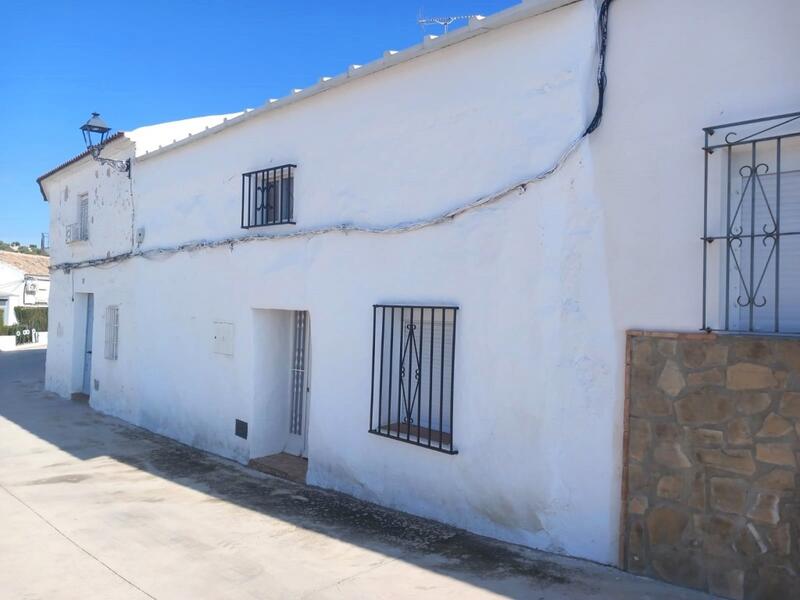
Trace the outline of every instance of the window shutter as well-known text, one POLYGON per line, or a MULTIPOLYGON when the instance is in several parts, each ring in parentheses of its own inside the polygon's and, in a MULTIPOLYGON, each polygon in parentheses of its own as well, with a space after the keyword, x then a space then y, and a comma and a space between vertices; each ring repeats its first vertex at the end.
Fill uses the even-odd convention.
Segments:
MULTIPOLYGON (((765 302, 764 307, 757 307, 754 311, 754 331, 771 331, 774 327, 776 297, 775 288, 775 262, 778 257, 780 262, 779 297, 779 327, 781 331, 800 331, 800 239, 793 235, 781 235, 778 252, 770 258, 772 242, 762 243, 761 239, 757 239, 753 249, 754 287, 758 289, 757 302, 765 302), (760 287, 757 286, 766 263, 767 267, 760 287)), ((773 219, 777 219, 777 174, 765 174, 756 179, 755 196, 755 210, 753 210, 752 189, 746 185, 746 178, 742 178, 735 196, 737 204, 743 190, 745 195, 736 225, 749 232, 752 216, 757 233, 775 228, 773 219), (763 198, 770 201, 769 208, 763 198)), ((800 231, 800 171, 789 171, 781 173, 780 232, 800 231)), ((737 298, 744 293, 744 288, 734 269, 731 274, 731 290, 730 299, 732 328, 747 330, 750 310, 737 304, 737 298)), ((739 248, 735 246, 733 251, 745 274, 750 273, 750 242, 745 239, 739 248)))

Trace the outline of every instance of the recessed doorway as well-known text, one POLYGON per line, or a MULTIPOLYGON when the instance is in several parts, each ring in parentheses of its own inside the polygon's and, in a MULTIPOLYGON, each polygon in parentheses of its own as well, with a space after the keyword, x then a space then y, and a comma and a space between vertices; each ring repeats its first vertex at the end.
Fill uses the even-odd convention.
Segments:
POLYGON ((250 465, 265 472, 295 480, 305 479, 308 451, 308 429, 311 389, 311 351, 310 318, 308 311, 268 309, 254 311, 255 387, 253 414, 250 426, 250 465))

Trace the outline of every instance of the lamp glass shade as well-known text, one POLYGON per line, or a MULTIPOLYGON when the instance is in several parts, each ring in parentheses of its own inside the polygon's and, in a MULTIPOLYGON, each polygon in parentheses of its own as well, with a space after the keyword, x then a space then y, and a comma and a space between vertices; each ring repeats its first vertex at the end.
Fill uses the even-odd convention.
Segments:
POLYGON ((110 128, 100 116, 99 113, 92 113, 91 117, 80 128, 83 134, 87 149, 91 149, 95 147, 102 146, 106 138, 110 128))

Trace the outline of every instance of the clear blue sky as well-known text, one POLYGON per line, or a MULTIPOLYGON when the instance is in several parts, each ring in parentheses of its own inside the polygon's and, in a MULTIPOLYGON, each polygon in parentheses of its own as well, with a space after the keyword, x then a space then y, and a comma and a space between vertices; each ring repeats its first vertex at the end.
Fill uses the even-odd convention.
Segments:
POLYGON ((375 0, 368 2, 325 0, 226 0, 95 2, 4 0, 0 5, 0 240, 38 244, 40 233, 48 229, 48 213, 35 182, 37 176, 83 150, 79 127, 93 110, 100 112, 112 128, 124 130, 154 123, 201 115, 230 112, 263 104, 270 97, 282 97, 295 87, 307 87, 323 75, 339 74, 351 63, 361 64, 380 57, 385 49, 401 49, 419 42, 423 34, 416 21, 420 9, 427 16, 493 13, 518 3, 514 0, 375 0))

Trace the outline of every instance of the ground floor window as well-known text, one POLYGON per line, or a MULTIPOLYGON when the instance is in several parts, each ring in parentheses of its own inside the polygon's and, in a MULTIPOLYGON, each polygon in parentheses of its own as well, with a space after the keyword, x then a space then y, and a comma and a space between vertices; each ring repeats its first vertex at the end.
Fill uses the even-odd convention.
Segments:
POLYGON ((114 305, 106 307, 105 338, 105 358, 109 360, 118 360, 119 329, 119 307, 114 305))
POLYGON ((456 325, 458 307, 441 306, 375 305, 373 314, 372 386, 370 420, 370 432, 379 435, 449 453, 455 454, 453 436, 456 325))

